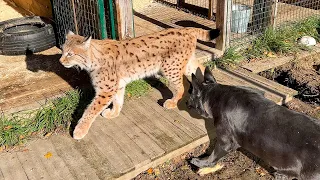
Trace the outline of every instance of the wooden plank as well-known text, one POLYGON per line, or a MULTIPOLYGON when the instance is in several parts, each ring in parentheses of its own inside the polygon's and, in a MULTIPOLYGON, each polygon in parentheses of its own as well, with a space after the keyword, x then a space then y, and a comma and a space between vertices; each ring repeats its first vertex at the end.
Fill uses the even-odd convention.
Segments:
POLYGON ((74 179, 74 178, 67 167, 64 161, 60 158, 53 145, 50 141, 42 140, 38 140, 34 142, 33 142, 32 146, 29 147, 30 152, 32 151, 37 154, 38 154, 39 160, 40 160, 43 167, 48 173, 50 175, 50 179, 74 179), (47 153, 51 153, 53 155, 49 158, 44 157, 47 153))
POLYGON ((41 179, 48 180, 52 178, 51 176, 50 178, 49 172, 45 170, 44 166, 40 159, 41 158, 37 152, 28 150, 29 151, 21 152, 17 152, 17 156, 28 178, 28 179, 32 180, 41 179))
POLYGON ((150 119, 154 119, 158 122, 160 122, 165 125, 166 129, 177 136, 182 140, 182 144, 191 142, 195 137, 194 136, 190 136, 189 133, 184 131, 185 130, 187 130, 177 121, 183 121, 183 119, 182 117, 178 117, 174 119, 173 120, 170 116, 164 117, 164 114, 166 114, 163 110, 162 112, 154 111, 156 110, 150 106, 154 105, 160 107, 159 105, 154 102, 146 103, 145 103, 140 99, 145 99, 147 98, 143 97, 138 100, 140 101, 136 101, 137 106, 141 111, 142 112, 146 112, 147 117, 150 119))
POLYGON ((248 72, 249 71, 239 69, 238 70, 228 71, 227 72, 231 73, 232 71, 236 75, 243 78, 243 79, 247 79, 250 82, 257 84, 267 90, 284 98, 284 103, 286 103, 292 100, 293 96, 297 95, 298 93, 299 92, 295 90, 282 85, 271 80, 265 78, 256 74, 248 72))
POLYGON ((202 137, 197 140, 193 141, 193 142, 182 147, 173 151, 171 151, 160 157, 156 159, 150 163, 142 167, 135 169, 134 170, 123 175, 116 179, 119 180, 126 180, 131 179, 135 177, 142 172, 145 171, 151 167, 155 167, 168 161, 169 160, 181 155, 182 154, 186 152, 190 151, 195 148, 209 141, 209 137, 207 136, 203 136, 205 137, 202 137))
POLYGON ((157 138, 162 140, 164 141, 173 142, 174 144, 173 148, 175 149, 188 142, 192 139, 191 138, 181 130, 180 131, 164 118, 159 114, 153 110, 149 109, 150 110, 146 110, 149 108, 145 106, 139 102, 141 100, 137 100, 131 107, 135 112, 139 112, 140 114, 144 115, 145 118, 147 118, 149 123, 154 124, 155 128, 160 129, 163 133, 158 136, 157 138))
POLYGON ((305 58, 312 55, 316 54, 320 52, 320 45, 316 45, 316 46, 311 47, 311 51, 304 51, 299 54, 296 56, 288 56, 276 58, 267 58, 251 63, 246 64, 242 66, 241 67, 250 71, 254 73, 258 73, 264 71, 283 65, 295 59, 300 59, 305 58))
POLYGON ((126 133, 126 135, 142 149, 141 153, 145 154, 152 160, 164 154, 166 152, 163 150, 144 132, 135 124, 122 113, 121 112, 120 116, 113 120, 112 122, 118 125, 119 129, 120 129, 126 133))
POLYGON ((238 86, 246 86, 256 88, 266 92, 265 97, 271 100, 280 105, 282 104, 283 100, 283 98, 273 93, 268 91, 262 87, 257 85, 252 84, 247 81, 246 80, 239 77, 233 75, 225 71, 219 69, 215 69, 217 70, 212 71, 213 74, 216 79, 217 79, 218 83, 229 85, 238 86))
MULTIPOLYGON (((149 157, 145 155, 144 151, 133 141, 129 138, 125 132, 118 126, 113 122, 118 120, 116 119, 109 120, 105 119, 104 120, 98 121, 98 124, 105 135, 113 139, 114 142, 116 142, 121 150, 123 152, 129 157, 133 164, 135 168, 142 166, 150 162, 151 161, 149 157)), ((127 129, 127 131, 131 131, 131 129, 127 129)))
POLYGON ((0 169, 0 180, 4 180, 5 178, 1 170, 1 167, 0 169))
POLYGON ((129 119, 145 133, 162 149, 166 152, 172 151, 173 150, 177 148, 177 144, 178 144, 173 138, 169 136, 164 132, 162 128, 159 128, 155 123, 154 125, 154 120, 151 120, 147 118, 144 114, 144 113, 139 112, 135 107, 134 100, 132 100, 127 102, 124 106, 122 111, 125 116, 129 119))
POLYGON ((98 147, 94 141, 98 141, 96 136, 92 135, 92 133, 89 133, 85 138, 80 141, 75 143, 75 147, 77 150, 90 166, 94 169, 95 169, 95 172, 99 178, 100 179, 111 179, 120 175, 119 171, 111 164, 107 158, 107 154, 103 151, 101 151, 98 147))
POLYGON ((24 170, 16 154, 17 153, 2 153, 0 156, 0 168, 4 179, 11 180, 28 180, 28 178, 24 171, 24 170))
MULTIPOLYGON (((204 121, 201 119, 195 119, 190 116, 186 118, 186 117, 179 114, 180 111, 184 111, 177 108, 171 109, 172 110, 167 110, 163 107, 162 107, 157 104, 153 102, 155 102, 160 98, 159 93, 155 90, 151 92, 150 92, 147 98, 142 99, 145 103, 150 105, 153 109, 164 116, 168 119, 179 120, 183 128, 191 137, 195 137, 206 133, 206 130, 204 126, 204 121)), ((182 102, 179 102, 179 107, 181 103, 182 102)))
POLYGON ((73 177, 78 180, 84 180, 88 179, 93 180, 98 180, 99 178, 96 173, 96 169, 95 169, 86 161, 82 155, 78 150, 75 145, 76 141, 69 136, 65 136, 59 135, 57 136, 52 136, 50 139, 57 153, 65 163, 73 177))
POLYGON ((135 167, 134 166, 131 160, 127 155, 125 151, 124 153, 119 146, 109 135, 104 133, 101 129, 101 123, 98 122, 105 119, 98 117, 95 121, 90 129, 91 130, 87 136, 96 146, 108 160, 111 166, 112 166, 116 169, 113 169, 115 174, 119 173, 120 174, 125 173, 133 169, 135 167))

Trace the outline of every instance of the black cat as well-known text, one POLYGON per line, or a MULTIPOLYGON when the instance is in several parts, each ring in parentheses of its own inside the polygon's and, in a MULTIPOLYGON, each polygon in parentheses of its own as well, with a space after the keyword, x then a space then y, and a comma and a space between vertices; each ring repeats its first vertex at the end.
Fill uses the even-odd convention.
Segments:
POLYGON ((252 88, 231 86, 218 84, 207 66, 204 76, 204 81, 201 82, 192 74, 191 93, 190 98, 187 102, 188 107, 196 110, 202 116, 212 121, 212 128, 216 127, 217 141, 214 150, 210 156, 201 159, 197 158, 192 158, 191 163, 198 167, 211 167, 215 165, 217 161, 228 153, 241 147, 260 158, 270 165, 276 170, 275 179, 285 179, 294 178, 310 180, 320 180, 320 121, 307 116, 303 114, 292 111, 269 100, 264 97, 264 92, 252 88))

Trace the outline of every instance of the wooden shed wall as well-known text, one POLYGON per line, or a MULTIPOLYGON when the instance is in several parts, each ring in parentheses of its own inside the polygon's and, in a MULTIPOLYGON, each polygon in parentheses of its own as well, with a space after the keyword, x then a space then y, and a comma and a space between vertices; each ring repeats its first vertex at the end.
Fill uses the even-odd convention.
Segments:
POLYGON ((34 14, 34 15, 46 17, 51 18, 52 16, 52 8, 50 0, 12 0, 16 5, 24 9, 25 10, 30 12, 34 14))

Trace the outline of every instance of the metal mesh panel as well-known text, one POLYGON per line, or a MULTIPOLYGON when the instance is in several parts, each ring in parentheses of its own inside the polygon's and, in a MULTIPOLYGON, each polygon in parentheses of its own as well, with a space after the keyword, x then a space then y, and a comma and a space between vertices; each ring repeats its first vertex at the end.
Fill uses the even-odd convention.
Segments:
MULTIPOLYGON (((275 28, 283 26, 293 22, 298 21, 311 16, 320 15, 320 0, 228 0, 228 6, 229 6, 226 19, 230 31, 228 31, 227 35, 229 46, 244 46, 263 33, 268 28, 275 28)), ((202 17, 208 18, 209 0, 155 0, 158 2, 166 4, 202 17)), ((215 16, 217 0, 213 0, 213 14, 215 16)))
POLYGON ((271 27, 275 28, 283 26, 291 22, 298 21, 308 17, 313 16, 320 13, 318 9, 320 8, 320 0, 280 0, 279 2, 274 0, 233 0, 231 4, 232 11, 229 13, 228 22, 231 23, 231 34, 229 34, 230 40, 230 46, 244 45, 251 41, 265 31, 266 28, 271 27), (242 8, 238 9, 240 5, 242 8))
MULTIPOLYGON (((56 30, 57 34, 58 44, 60 46, 64 43, 65 39, 65 35, 68 30, 72 30, 74 33, 78 32, 79 35, 86 36, 91 35, 95 39, 101 39, 101 32, 99 19, 98 0, 53 0, 52 3, 53 5, 54 17, 56 24, 56 30)), ((107 28, 107 35, 110 39, 110 18, 109 9, 107 5, 104 5, 107 28)))
POLYGON ((99 24, 99 18, 97 2, 96 0, 81 0, 81 4, 79 0, 75 0, 75 9, 77 25, 79 34, 82 35, 87 36, 92 34, 92 38, 97 39, 101 39, 99 24))
POLYGON ((265 31, 270 25, 271 27, 274 17, 274 3, 272 3, 272 0, 233 0, 231 4, 231 11, 229 14, 228 21, 231 25, 230 43, 232 47, 232 45, 236 45, 243 44, 249 42, 265 31))
POLYGON ((53 8, 56 31, 58 44, 60 46, 64 43, 66 31, 70 30, 74 32, 75 32, 75 27, 73 19, 74 19, 72 7, 70 1, 60 0, 53 0, 52 2, 53 8))
POLYGON ((277 4, 277 15, 275 21, 276 26, 290 22, 304 19, 305 18, 315 15, 320 15, 320 0, 280 0, 277 4))

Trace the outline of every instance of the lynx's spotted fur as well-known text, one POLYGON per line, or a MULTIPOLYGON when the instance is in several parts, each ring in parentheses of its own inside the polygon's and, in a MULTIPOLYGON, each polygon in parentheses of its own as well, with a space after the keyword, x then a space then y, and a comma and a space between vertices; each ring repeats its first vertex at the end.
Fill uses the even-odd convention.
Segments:
POLYGON ((208 31, 197 28, 183 28, 179 29, 168 29, 157 33, 126 40, 119 41, 113 40, 97 40, 76 35, 69 31, 66 37, 67 40, 63 46, 63 52, 60 61, 65 67, 69 68, 73 66, 77 66, 87 71, 90 75, 96 94, 92 102, 87 108, 78 123, 72 136, 76 139, 81 139, 87 134, 89 129, 96 117, 100 114, 106 118, 114 118, 119 115, 123 105, 124 100, 125 86, 132 81, 156 74, 160 72, 165 76, 176 91, 172 99, 168 99, 164 104, 165 108, 170 109, 176 107, 184 92, 183 79, 183 75, 190 75, 199 67, 204 73, 204 67, 197 62, 195 58, 196 43, 197 39, 209 41, 219 36, 219 30, 214 30, 208 31), (107 107, 113 102, 112 110, 107 107))

